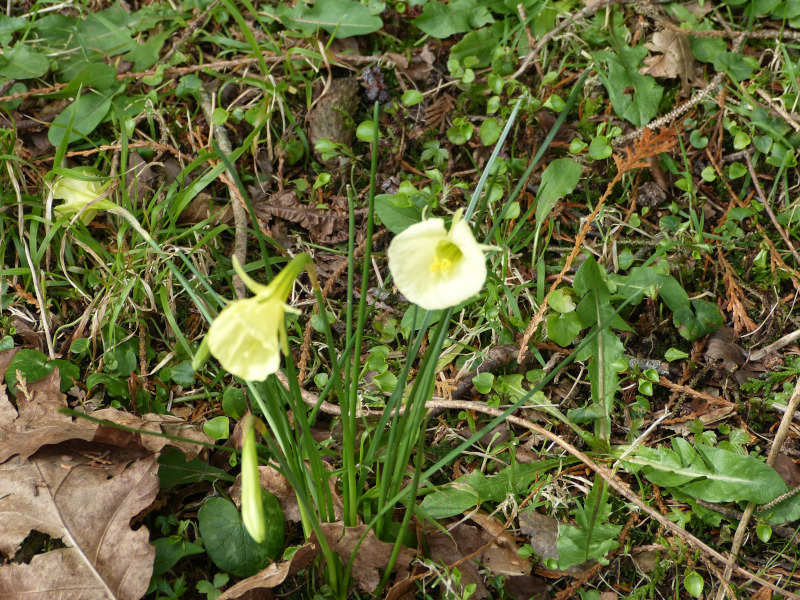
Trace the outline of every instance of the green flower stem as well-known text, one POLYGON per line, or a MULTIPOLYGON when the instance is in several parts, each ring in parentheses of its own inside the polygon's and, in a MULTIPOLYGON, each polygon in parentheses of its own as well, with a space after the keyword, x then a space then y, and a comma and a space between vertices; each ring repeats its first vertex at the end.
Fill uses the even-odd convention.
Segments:
MULTIPOLYGON (((376 454, 380 451, 383 436, 387 429, 390 417, 395 426, 399 417, 396 410, 400 403, 411 368, 420 348, 431 321, 433 312, 426 312, 423 318, 422 326, 413 341, 409 346, 406 353, 406 359, 402 370, 398 377, 397 385, 387 401, 386 406, 376 427, 365 456, 362 461, 362 467, 359 474, 358 489, 363 489, 366 484, 366 478, 370 473, 366 465, 373 465, 376 454)), ((379 468, 376 473, 380 490, 381 472, 379 468)), ((389 436, 395 427, 390 427, 389 436)))
POLYGON ((374 223, 374 202, 375 198, 379 149, 379 105, 376 101, 373 108, 374 136, 373 140, 368 201, 366 238, 361 281, 361 288, 354 339, 352 369, 348 378, 349 392, 347 400, 342 406, 343 440, 343 458, 345 462, 346 496, 344 521, 346 526, 355 526, 358 521, 357 509, 358 505, 357 490, 355 485, 357 468, 354 461, 355 445, 356 418, 358 402, 358 381, 360 377, 360 359, 367 308, 367 289, 369 284, 370 264, 374 223), (345 431, 348 438, 343 437, 345 431))
MULTIPOLYGON (((355 418, 351 419, 351 413, 355 414, 357 408, 351 399, 354 394, 357 399, 358 378, 354 381, 352 375, 359 372, 357 364, 351 367, 351 361, 347 360, 344 367, 344 378, 347 395, 340 395, 340 402, 342 426, 343 466, 343 503, 345 507, 345 523, 351 526, 356 523, 358 503, 356 482, 355 447, 355 418)), ((347 189, 349 218, 348 223, 348 261, 347 280, 348 298, 353 298, 355 265, 355 201, 352 187, 348 184, 347 189)), ((352 342, 350 353, 356 347, 355 356, 360 356, 361 349, 360 338, 354 335, 353 324, 354 313, 353 308, 354 302, 346 302, 346 342, 349 347, 352 342)), ((360 302, 359 307, 359 314, 363 307, 360 302)), ((361 301, 365 297, 362 289, 361 301)), ((371 213, 367 218, 371 220, 371 213)))
MULTIPOLYGON (((400 491, 406 468, 411 458, 412 450, 419 438, 424 438, 423 422, 427 411, 425 405, 432 395, 434 387, 437 361, 447 334, 447 330, 453 311, 451 307, 444 314, 434 329, 433 340, 422 361, 419 373, 412 387, 408 409, 391 428, 388 447, 397 450, 392 452, 394 461, 393 467, 389 467, 389 456, 386 462, 387 468, 392 468, 390 477, 383 476, 379 506, 400 491)), ((383 522, 378 525, 379 531, 385 532, 391 521, 392 513, 386 513, 383 522)), ((408 500, 413 503, 415 496, 408 500)))

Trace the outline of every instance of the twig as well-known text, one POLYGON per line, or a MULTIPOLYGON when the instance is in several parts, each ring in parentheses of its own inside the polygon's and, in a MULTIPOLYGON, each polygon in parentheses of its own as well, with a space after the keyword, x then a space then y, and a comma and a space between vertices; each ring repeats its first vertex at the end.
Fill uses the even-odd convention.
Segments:
POLYGON ((748 361, 753 362, 757 362, 769 355, 779 350, 800 338, 800 329, 785 335, 776 341, 762 349, 749 354, 748 361))
MULTIPOLYGON (((792 395, 788 403, 787 411, 783 416, 768 456, 765 463, 771 467, 777 458, 792 422, 794 414, 800 404, 800 378, 798 378, 792 395)), ((735 558, 741 548, 750 519, 755 509, 755 502, 748 502, 736 531, 730 552, 731 560, 735 558)), ((723 584, 729 580, 731 573, 731 562, 726 567, 722 580, 723 584)), ((716 600, 722 600, 728 586, 723 585, 717 593, 716 600)), ((735 600, 736 596, 730 595, 735 600)))

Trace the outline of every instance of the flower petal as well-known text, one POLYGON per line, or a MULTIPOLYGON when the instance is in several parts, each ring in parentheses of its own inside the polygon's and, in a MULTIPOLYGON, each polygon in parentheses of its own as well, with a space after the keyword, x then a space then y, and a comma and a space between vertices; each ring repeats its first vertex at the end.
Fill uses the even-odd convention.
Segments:
POLYGON ((210 351, 229 372, 246 380, 255 381, 263 381, 269 375, 277 371, 280 364, 280 352, 278 330, 283 326, 284 306, 280 300, 272 298, 264 299, 257 296, 249 299, 237 300, 226 306, 213 322, 208 333, 208 342, 210 351))
POLYGON ((464 221, 456 220, 448 233, 442 218, 424 220, 409 227, 393 239, 388 250, 389 267, 398 289, 412 302, 427 310, 435 310, 454 306, 476 294, 482 289, 486 276, 486 266, 482 248, 476 241, 468 225, 464 221), (443 246, 456 247, 458 258, 453 258, 452 253, 445 255, 449 260, 443 262, 439 252, 443 246))

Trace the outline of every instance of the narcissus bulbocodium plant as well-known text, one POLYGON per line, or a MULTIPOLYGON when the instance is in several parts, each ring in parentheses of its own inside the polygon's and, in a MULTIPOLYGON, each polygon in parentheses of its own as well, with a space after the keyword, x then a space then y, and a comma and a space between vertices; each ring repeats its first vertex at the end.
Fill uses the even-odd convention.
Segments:
POLYGON ((483 287, 487 274, 484 252, 492 247, 478 244, 468 225, 462 218, 462 211, 457 211, 448 230, 443 219, 439 218, 426 219, 407 228, 393 239, 388 250, 389 267, 398 290, 410 301, 427 310, 437 310, 455 306, 478 293, 483 287))
POLYGON ((105 191, 110 185, 110 181, 102 182, 95 179, 87 179, 93 177, 90 171, 76 170, 76 174, 87 177, 86 179, 81 179, 67 175, 61 176, 55 183, 53 187, 53 198, 66 201, 65 203, 55 207, 54 211, 58 216, 76 214, 81 212, 81 219, 85 224, 90 222, 100 210, 109 210, 118 208, 114 202, 105 198, 101 199, 105 191))
POLYGON ((287 264, 268 286, 258 283, 249 277, 235 257, 232 262, 235 270, 244 283, 256 295, 251 298, 234 300, 225 307, 211 324, 195 363, 204 362, 204 355, 209 352, 218 359, 223 368, 232 374, 248 381, 262 381, 280 368, 280 352, 288 353, 288 343, 284 326, 284 316, 286 312, 300 312, 285 304, 296 278, 311 260, 307 254, 300 254, 287 264))

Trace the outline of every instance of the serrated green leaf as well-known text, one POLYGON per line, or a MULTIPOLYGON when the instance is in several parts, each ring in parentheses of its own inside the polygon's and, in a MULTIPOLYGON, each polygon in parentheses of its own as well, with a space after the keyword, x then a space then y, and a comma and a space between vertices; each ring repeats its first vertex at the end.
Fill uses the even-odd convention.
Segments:
POLYGON ((544 171, 536 198, 537 205, 536 210, 537 227, 545 220, 555 205, 557 201, 573 191, 580 179, 581 167, 579 163, 571 159, 558 159, 551 162, 544 171))
POLYGON ((752 455, 742 455, 729 451, 700 444, 694 447, 682 438, 673 438, 673 450, 662 446, 657 449, 642 448, 625 461, 635 470, 640 469, 648 480, 663 487, 675 487, 687 495, 709 502, 751 501, 763 505, 786 491, 786 485, 776 471, 752 455))
POLYGON ((322 28, 330 34, 339 39, 372 33, 378 30, 384 25, 379 17, 371 15, 368 8, 356 0, 317 0, 310 9, 304 2, 297 2, 293 10, 285 6, 279 13, 286 24, 297 26, 309 35, 313 34, 318 28, 322 28))
POLYGON ((421 15, 413 20, 414 25, 427 34, 438 39, 443 39, 459 33, 464 33, 491 23, 495 20, 484 3, 477 0, 454 0, 446 4, 436 1, 431 1, 425 4, 421 15))
POLYGON ((638 70, 640 63, 648 55, 648 49, 642 46, 630 47, 620 44, 616 53, 605 51, 595 53, 594 58, 599 63, 606 62, 609 71, 598 70, 598 76, 606 88, 610 100, 617 115, 627 120, 637 127, 641 127, 649 123, 656 114, 663 94, 663 89, 652 76, 640 74, 638 70), (627 92, 632 87, 633 93, 627 92))

